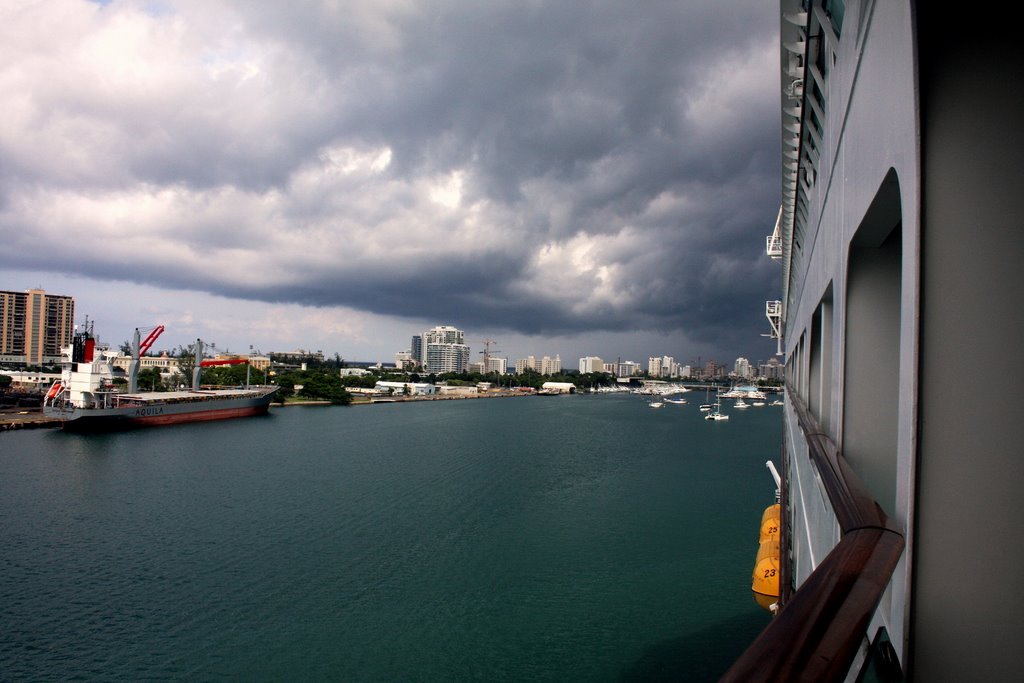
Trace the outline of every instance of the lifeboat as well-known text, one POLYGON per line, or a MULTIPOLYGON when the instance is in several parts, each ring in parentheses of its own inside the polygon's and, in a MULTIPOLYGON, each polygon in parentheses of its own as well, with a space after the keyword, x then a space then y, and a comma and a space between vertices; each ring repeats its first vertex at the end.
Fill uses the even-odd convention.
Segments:
POLYGON ((60 380, 56 380, 53 384, 46 395, 46 400, 54 398, 61 390, 63 388, 60 380))
POLYGON ((759 546, 752 575, 752 586, 755 602, 764 609, 771 611, 772 606, 778 601, 780 581, 780 535, 781 509, 780 504, 776 503, 767 507, 762 516, 759 538, 759 546))

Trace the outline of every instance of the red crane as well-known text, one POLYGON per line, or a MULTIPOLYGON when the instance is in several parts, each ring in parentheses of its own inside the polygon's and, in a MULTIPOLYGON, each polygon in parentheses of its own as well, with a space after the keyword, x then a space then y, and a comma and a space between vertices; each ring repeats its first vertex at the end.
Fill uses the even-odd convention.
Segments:
POLYGON ((159 336, 163 333, 165 329, 163 325, 157 325, 149 334, 144 341, 141 342, 139 348, 139 355, 141 356, 145 355, 159 336))

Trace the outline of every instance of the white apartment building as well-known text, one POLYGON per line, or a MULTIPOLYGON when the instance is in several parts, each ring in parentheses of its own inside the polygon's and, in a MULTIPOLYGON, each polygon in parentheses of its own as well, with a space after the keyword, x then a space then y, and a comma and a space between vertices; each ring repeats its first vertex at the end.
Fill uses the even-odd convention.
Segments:
POLYGON ((680 377, 680 366, 671 356, 664 356, 662 357, 649 357, 648 362, 648 374, 653 377, 680 377))
POLYGON ((540 373, 543 375, 550 375, 559 374, 562 368, 560 358, 557 354, 554 359, 547 356, 543 357, 540 364, 540 373))
POLYGON ((425 360, 424 367, 426 372, 435 373, 464 372, 468 370, 470 354, 469 346, 459 343, 425 343, 425 360))
POLYGON ((414 358, 411 350, 407 350, 405 351, 397 352, 395 355, 395 367, 404 370, 414 370, 419 362, 414 358))
POLYGON ((508 363, 507 358, 492 357, 491 356, 486 361, 486 366, 484 369, 485 373, 490 373, 507 374, 507 365, 508 363))
POLYGON ((464 331, 450 326, 436 326, 422 335, 422 342, 425 346, 432 343, 439 344, 465 344, 464 331))
POLYGON ((534 356, 529 356, 526 358, 516 360, 515 369, 516 374, 522 374, 528 370, 537 370, 536 360, 534 356))
POLYGON ((641 374, 641 367, 638 363, 631 361, 623 361, 617 363, 615 373, 617 377, 630 377, 641 374))
POLYGON ((601 373, 606 372, 604 361, 599 357, 584 357, 579 359, 579 369, 580 373, 601 373))
POLYGON ((553 358, 545 356, 538 361, 535 356, 531 355, 526 358, 517 360, 515 366, 517 374, 522 374, 528 370, 532 370, 544 375, 551 375, 561 373, 561 361, 558 354, 553 358))
POLYGON ((420 335, 414 336, 412 346, 408 353, 410 359, 400 359, 396 354, 396 367, 401 367, 421 361, 425 373, 467 372, 469 366, 470 348, 465 343, 465 336, 463 331, 454 327, 441 325, 434 327, 420 335), (416 356, 417 347, 422 355, 419 359, 416 356))

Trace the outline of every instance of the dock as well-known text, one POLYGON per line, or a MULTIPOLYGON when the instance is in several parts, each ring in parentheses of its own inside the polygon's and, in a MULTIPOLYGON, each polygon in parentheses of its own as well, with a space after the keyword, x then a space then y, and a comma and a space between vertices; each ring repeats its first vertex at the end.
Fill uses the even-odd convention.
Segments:
POLYGON ((6 408, 0 410, 0 432, 17 429, 59 428, 62 422, 58 419, 46 417, 40 408, 6 408))

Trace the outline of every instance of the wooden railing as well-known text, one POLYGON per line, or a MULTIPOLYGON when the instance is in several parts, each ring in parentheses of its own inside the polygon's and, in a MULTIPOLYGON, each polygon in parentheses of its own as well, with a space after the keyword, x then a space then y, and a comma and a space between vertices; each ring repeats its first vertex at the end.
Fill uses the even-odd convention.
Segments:
POLYGON ((810 453, 836 515, 842 536, 840 541, 800 587, 786 600, 773 620, 725 674, 720 681, 836 681, 844 679, 865 637, 867 628, 904 548, 904 538, 867 491, 834 444, 822 431, 790 386, 786 398, 795 411, 810 453))

